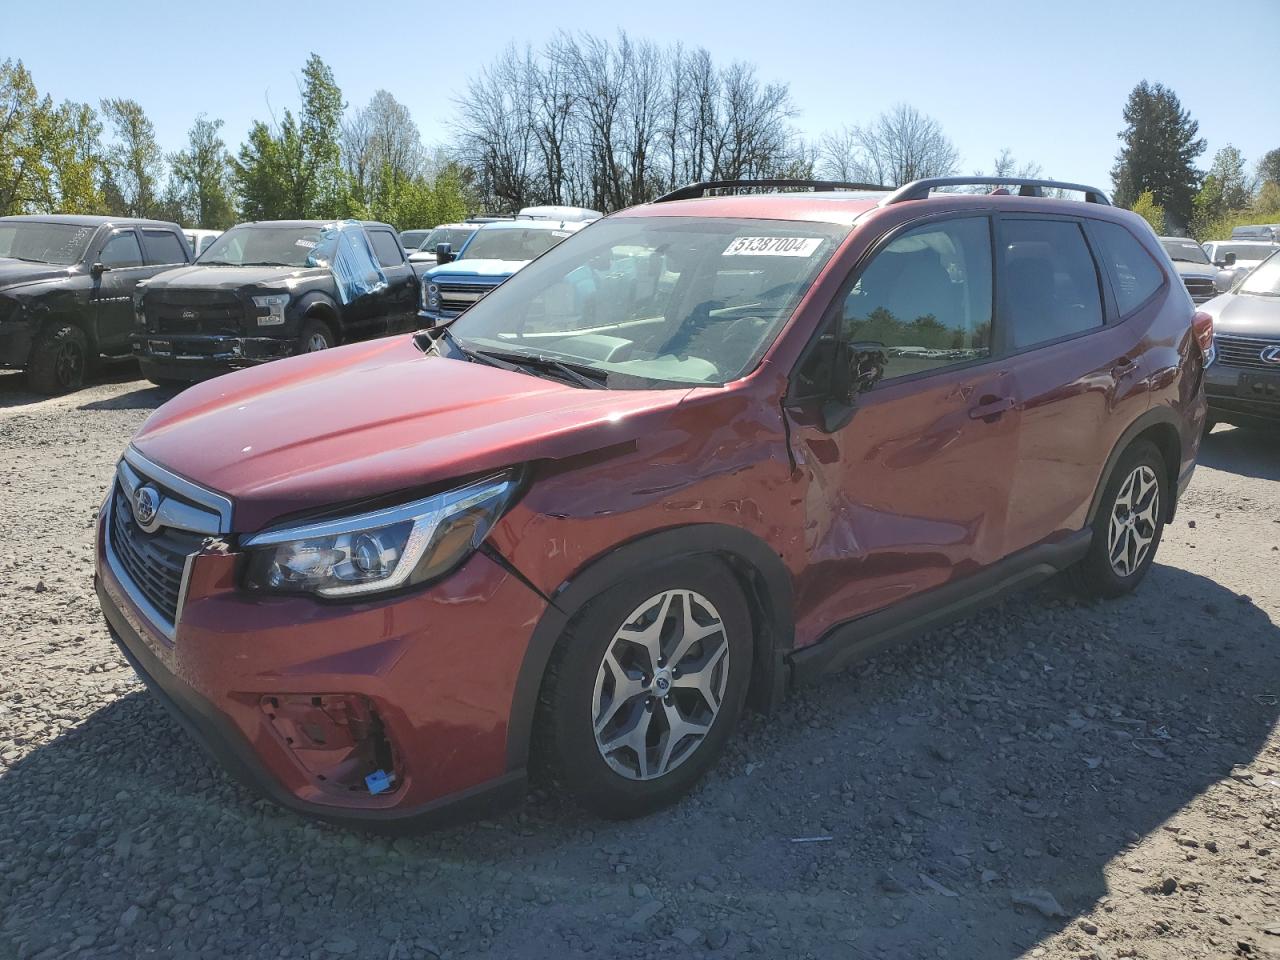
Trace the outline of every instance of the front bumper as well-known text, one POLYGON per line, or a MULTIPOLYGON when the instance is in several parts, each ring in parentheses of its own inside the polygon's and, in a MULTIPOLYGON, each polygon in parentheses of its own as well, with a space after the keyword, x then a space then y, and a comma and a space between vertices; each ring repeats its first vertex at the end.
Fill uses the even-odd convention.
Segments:
POLYGON ((1217 420, 1242 425, 1280 423, 1280 366, 1276 370, 1274 376, 1259 377, 1268 372, 1227 365, 1220 360, 1207 368, 1205 386, 1210 416, 1217 420))
POLYGON ((35 322, 24 319, 11 319, 0 322, 0 368, 23 368, 28 361, 35 332, 35 322))
POLYGON ((336 604, 300 598, 253 598, 237 587, 238 554, 210 548, 191 557, 179 616, 170 640, 131 597, 127 577, 109 562, 104 546, 106 511, 99 523, 95 585, 111 634, 143 681, 188 731, 235 776, 278 803, 312 816, 350 824, 416 827, 468 815, 518 798, 524 791, 524 771, 508 765, 509 718, 528 639, 546 607, 543 599, 483 553, 477 553, 456 573, 439 584, 376 602, 336 604), (268 704, 356 696, 371 705, 394 755, 394 789, 379 794, 328 781, 308 764, 297 743, 288 739, 268 704))
POLYGON ((292 338, 252 337, 206 334, 132 334, 131 339, 133 353, 148 373, 162 378, 197 380, 215 376, 228 370, 250 366, 293 355, 297 352, 297 342, 292 338))

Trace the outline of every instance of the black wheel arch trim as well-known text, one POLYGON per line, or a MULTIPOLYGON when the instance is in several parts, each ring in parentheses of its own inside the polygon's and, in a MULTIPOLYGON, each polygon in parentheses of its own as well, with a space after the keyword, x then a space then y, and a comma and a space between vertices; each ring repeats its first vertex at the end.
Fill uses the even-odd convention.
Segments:
POLYGON ((1181 453, 1184 443, 1182 424, 1174 410, 1166 406, 1151 407, 1135 420, 1121 435, 1113 447, 1105 463, 1089 507, 1086 522, 1091 528, 1101 506, 1102 497, 1118 462, 1132 444, 1140 435, 1157 426, 1171 427, 1178 439, 1178 461, 1173 463, 1166 463, 1166 477, 1170 500, 1166 513, 1166 522, 1173 520, 1176 508, 1181 476, 1181 453))
POLYGON ((303 295, 299 300, 296 310, 299 331, 307 318, 319 319, 329 325, 336 340, 340 341, 344 338, 345 332, 341 308, 332 298, 322 291, 313 290, 303 295))
POLYGON ((778 554, 757 536, 741 528, 715 523, 699 523, 656 531, 622 544, 592 561, 553 591, 550 603, 530 637, 516 683, 508 724, 507 769, 513 771, 526 768, 539 695, 548 662, 565 628, 588 603, 604 591, 670 559, 710 554, 726 565, 748 595, 755 632, 755 662, 748 702, 766 713, 776 708, 784 697, 788 678, 785 658, 794 644, 794 618, 790 575, 778 554))

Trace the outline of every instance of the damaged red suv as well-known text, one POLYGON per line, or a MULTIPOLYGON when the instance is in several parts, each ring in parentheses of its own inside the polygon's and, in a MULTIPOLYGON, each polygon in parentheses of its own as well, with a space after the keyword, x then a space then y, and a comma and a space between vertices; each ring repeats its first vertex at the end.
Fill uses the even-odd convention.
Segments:
POLYGON ((1088 186, 988 179, 1018 192, 947 193, 959 180, 924 180, 890 192, 845 184, 775 181, 698 184, 599 221, 545 254, 446 326, 282 361, 198 384, 157 410, 126 448, 99 518, 96 583, 110 631, 148 686, 225 765, 282 804, 313 815, 358 823, 419 822, 472 803, 519 796, 529 770, 540 770, 604 816, 641 815, 681 796, 715 762, 745 708, 772 709, 794 683, 847 663, 875 647, 1065 569, 1092 596, 1119 596, 1142 581, 1193 468, 1205 410, 1203 370, 1212 359, 1212 334, 1147 225, 1088 186), (1043 186, 1083 192, 1083 202, 1042 197, 1043 186))

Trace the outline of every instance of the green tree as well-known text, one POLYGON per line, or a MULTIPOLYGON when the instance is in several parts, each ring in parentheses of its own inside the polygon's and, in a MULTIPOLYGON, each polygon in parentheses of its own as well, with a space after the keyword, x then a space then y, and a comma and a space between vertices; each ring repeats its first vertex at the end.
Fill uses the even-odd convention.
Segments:
POLYGON ((1147 190, 1142 193, 1133 204, 1131 209, 1145 219, 1157 235, 1164 235, 1166 228, 1166 217, 1165 210, 1162 205, 1158 203, 1153 191, 1147 190))
POLYGON ((51 135, 46 142, 46 152, 51 170, 51 188, 42 205, 45 210, 75 214, 98 214, 107 212, 99 182, 102 176, 103 160, 101 153, 102 125, 90 104, 67 101, 58 108, 54 115, 51 135))
POLYGON ((275 129, 260 121, 254 124, 232 167, 244 215, 251 219, 334 218, 348 207, 346 182, 342 172, 338 133, 343 107, 341 95, 330 70, 318 56, 312 53, 304 69, 301 87, 302 107, 297 117, 287 109, 275 129))
POLYGON ((1197 136, 1198 124, 1181 105, 1173 91, 1158 83, 1151 84, 1144 80, 1133 89, 1122 112, 1126 127, 1118 136, 1123 144, 1112 173, 1116 203, 1121 206, 1133 206, 1144 192, 1151 191, 1156 202, 1182 227, 1190 223, 1200 175, 1193 162, 1205 150, 1205 141, 1197 136))
POLYGON ((165 168, 163 155, 155 136, 154 126, 136 100, 122 98, 102 100, 101 106, 104 114, 113 127, 115 141, 107 150, 105 156, 108 178, 107 193, 109 202, 120 205, 113 212, 135 217, 157 217, 163 214, 160 192, 160 185, 165 168))
POLYGON ((219 133, 223 120, 209 120, 201 113, 189 132, 188 149, 173 154, 170 159, 173 179, 185 222, 206 229, 225 229, 235 223, 236 215, 231 193, 232 185, 231 158, 219 133))
POLYGON ((1280 148, 1275 148, 1264 154, 1257 164, 1257 177, 1260 184, 1264 185, 1268 183, 1280 184, 1280 148))

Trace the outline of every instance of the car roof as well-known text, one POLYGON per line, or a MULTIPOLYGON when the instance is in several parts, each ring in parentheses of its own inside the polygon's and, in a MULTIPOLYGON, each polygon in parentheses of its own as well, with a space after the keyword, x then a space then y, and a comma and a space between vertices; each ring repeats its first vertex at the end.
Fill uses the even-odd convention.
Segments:
POLYGON ((479 231, 501 229, 567 230, 578 230, 588 224, 582 221, 567 221, 536 219, 520 219, 518 220, 506 220, 496 221, 475 225, 479 231))
POLYGON ((1280 241, 1269 240, 1258 238, 1227 238, 1218 240, 1206 241, 1206 243, 1240 245, 1244 246, 1253 245, 1270 248, 1280 245, 1280 241))
MULTIPOLYGON (((313 219, 306 220, 285 220, 251 221, 235 225, 242 227, 278 227, 295 228, 322 227, 344 222, 346 221, 331 219, 327 220, 313 219)), ((380 227, 397 232, 389 224, 378 221, 363 220, 358 222, 367 227, 380 227)))
POLYGON ((0 217, 0 221, 60 223, 72 225, 100 227, 104 225, 145 225, 181 228, 176 223, 145 218, 133 218, 96 215, 56 214, 37 214, 35 215, 19 215, 0 217))

